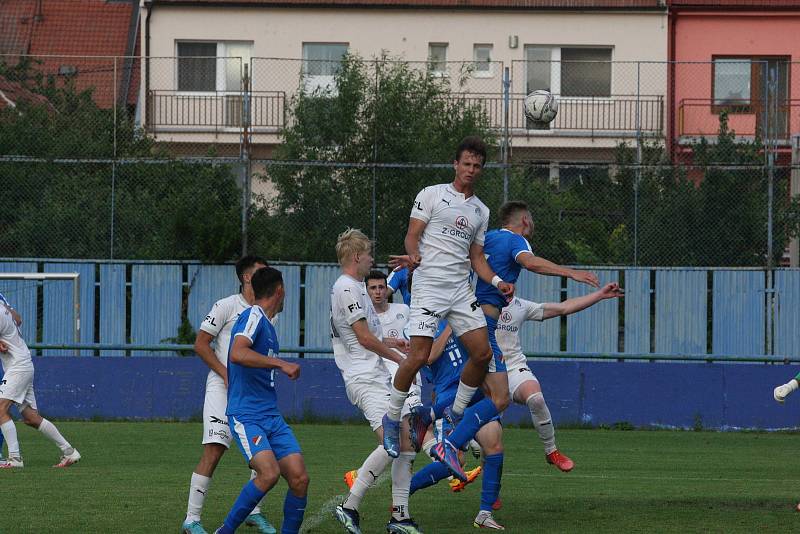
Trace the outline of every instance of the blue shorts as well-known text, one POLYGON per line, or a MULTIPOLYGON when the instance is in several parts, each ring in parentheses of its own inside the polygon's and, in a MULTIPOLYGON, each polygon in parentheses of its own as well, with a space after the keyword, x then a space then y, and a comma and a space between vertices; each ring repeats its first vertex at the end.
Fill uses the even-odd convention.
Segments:
POLYGON ((489 316, 484 314, 487 325, 487 327, 489 342, 493 355, 493 360, 490 362, 488 372, 507 372, 507 368, 505 362, 504 357, 496 339, 497 320, 489 316))
POLYGON ((245 418, 245 420, 240 420, 234 416, 229 416, 229 423, 234 441, 236 441, 242 453, 248 462, 259 452, 270 449, 278 460, 295 453, 301 453, 300 447, 291 429, 281 415, 259 417, 258 419, 245 418))

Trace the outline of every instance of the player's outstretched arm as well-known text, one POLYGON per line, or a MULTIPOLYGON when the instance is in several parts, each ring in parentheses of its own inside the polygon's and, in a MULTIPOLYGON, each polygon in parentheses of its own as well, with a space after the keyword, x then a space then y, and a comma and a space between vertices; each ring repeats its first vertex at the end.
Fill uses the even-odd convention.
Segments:
POLYGON ((216 373, 221 376, 227 385, 227 371, 225 367, 216 356, 211 346, 214 336, 207 332, 199 330, 196 337, 194 345, 194 350, 205 364, 216 373))
POLYGON ((409 269, 409 273, 413 271, 421 262, 421 258, 419 250, 419 243, 422 235, 427 225, 425 221, 412 217, 409 221, 409 225, 404 242, 406 255, 390 255, 389 264, 393 269, 397 270, 405 267, 409 269))
POLYGON ((518 256, 517 261, 521 266, 530 271, 541 275, 558 276, 569 278, 577 282, 584 283, 596 288, 600 287, 599 279, 593 272, 574 269, 561 266, 541 257, 536 256, 531 253, 525 252, 518 256))
POLYGON ((231 347, 229 356, 231 362, 247 367, 271 369, 278 369, 293 380, 299 377, 300 367, 298 364, 289 362, 275 357, 265 357, 252 349, 252 341, 245 336, 237 334, 231 347))
POLYGON ((448 324, 438 337, 434 339, 429 357, 426 363, 429 365, 433 364, 443 353, 449 339, 452 334, 452 329, 448 324))
POLYGON ((494 285, 510 301, 514 293, 514 285, 504 281, 495 273, 489 265, 484 254, 484 247, 474 242, 470 245, 469 254, 472 270, 485 282, 494 285))
POLYGON ((614 282, 605 285, 599 290, 583 296, 568 299, 560 303, 548 303, 544 304, 543 320, 555 317, 569 315, 585 309, 601 301, 606 299, 622 297, 625 292, 620 288, 618 283, 614 282))
POLYGON ((361 318, 351 325, 352 329, 361 345, 366 349, 386 359, 399 364, 403 359, 399 354, 380 340, 373 334, 369 330, 368 326, 365 319, 361 318))

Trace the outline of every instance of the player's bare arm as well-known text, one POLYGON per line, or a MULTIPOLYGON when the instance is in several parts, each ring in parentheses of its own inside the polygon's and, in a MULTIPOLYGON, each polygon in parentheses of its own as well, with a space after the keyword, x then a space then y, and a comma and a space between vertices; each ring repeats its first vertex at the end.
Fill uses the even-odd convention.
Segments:
POLYGON ((618 283, 614 282, 605 285, 599 290, 583 296, 569 299, 559 303, 546 303, 544 306, 543 319, 548 319, 554 317, 570 315, 585 309, 605 299, 618 298, 624 296, 624 290, 620 288, 618 283))
POLYGON ((574 269, 561 266, 541 257, 526 252, 519 255, 518 261, 524 268, 532 272, 543 275, 558 276, 569 278, 577 282, 586 284, 596 288, 600 287, 599 279, 593 272, 574 269))
POLYGON ((410 343, 407 339, 389 338, 384 338, 382 342, 389 347, 400 351, 406 354, 410 351, 410 343))
POLYGON ((505 297, 510 300, 513 296, 514 292, 514 285, 510 283, 501 280, 499 283, 495 283, 495 278, 499 279, 496 274, 489 265, 485 257, 483 246, 476 243, 472 243, 469 250, 469 257, 473 271, 485 282, 496 286, 505 297))
POLYGON ((288 362, 279 358, 271 357, 268 358, 251 349, 252 342, 244 336, 236 336, 230 351, 230 361, 246 367, 272 369, 277 369, 285 374, 293 380, 299 377, 300 370, 300 366, 294 363, 288 362))
POLYGON ((448 324, 439 336, 433 342, 428 360, 427 361, 427 365, 431 365, 441 357, 447 344, 448 340, 452 334, 452 329, 448 324))
POLYGON ((416 218, 412 217, 409 220, 409 227, 404 242, 406 255, 394 255, 390 256, 389 265, 395 270, 405 267, 407 267, 411 273, 421 262, 421 257, 419 251, 419 243, 422 235, 428 223, 416 218))
POLYGON ((362 318, 351 325, 352 329, 361 345, 366 349, 386 359, 399 364, 405 359, 370 332, 366 320, 362 318))
POLYGON ((211 344, 214 338, 211 334, 202 330, 199 330, 194 343, 194 350, 205 364, 213 371, 223 378, 227 387, 227 370, 216 356, 211 344))

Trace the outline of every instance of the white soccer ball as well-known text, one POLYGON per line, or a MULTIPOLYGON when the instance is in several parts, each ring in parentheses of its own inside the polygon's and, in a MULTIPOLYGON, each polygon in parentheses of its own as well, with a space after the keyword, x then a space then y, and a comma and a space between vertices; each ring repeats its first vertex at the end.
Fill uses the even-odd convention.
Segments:
POLYGON ((530 120, 547 123, 552 122, 556 117, 558 110, 558 101, 549 91, 543 90, 536 90, 531 93, 525 98, 524 107, 525 114, 530 120))

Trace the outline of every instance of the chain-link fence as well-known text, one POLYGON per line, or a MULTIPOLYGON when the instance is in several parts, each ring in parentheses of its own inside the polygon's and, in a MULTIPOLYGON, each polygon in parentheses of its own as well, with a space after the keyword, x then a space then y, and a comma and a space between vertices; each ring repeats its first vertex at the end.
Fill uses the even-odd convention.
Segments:
POLYGON ((529 49, 526 62, 411 62, 343 56, 324 60, 216 57, 196 46, 177 58, 0 58, 0 172, 4 203, 0 227, 0 257, 230 260, 246 249, 282 261, 332 261, 335 236, 347 226, 361 227, 375 237, 378 259, 401 250, 412 200, 423 186, 452 180, 453 149, 465 135, 481 134, 491 147, 477 194, 495 212, 505 199, 528 201, 537 226, 531 241, 539 254, 560 263, 677 266, 770 266, 791 261, 800 220, 800 159, 796 139, 800 124, 789 88, 793 64, 780 61, 717 60, 709 63, 614 62, 562 50, 562 61, 544 60, 529 49), (535 89, 549 89, 559 100, 559 114, 551 124, 537 124, 524 117, 524 96, 535 89))

